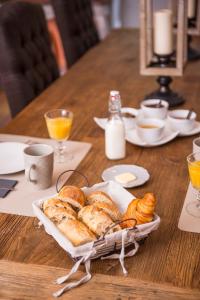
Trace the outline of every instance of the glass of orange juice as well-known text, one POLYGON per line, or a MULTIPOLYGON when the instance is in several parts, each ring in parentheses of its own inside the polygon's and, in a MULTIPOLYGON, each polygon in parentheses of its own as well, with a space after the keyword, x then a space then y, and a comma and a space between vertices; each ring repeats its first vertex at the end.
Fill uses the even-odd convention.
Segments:
POLYGON ((48 111, 45 115, 44 114, 46 122, 48 131, 50 138, 51 138, 57 141, 57 152, 56 150, 57 157, 56 161, 60 163, 64 162, 65 160, 65 148, 64 141, 66 141, 69 137, 71 130, 73 118, 73 113, 65 109, 56 109, 54 110, 48 111))
POLYGON ((189 173, 191 183, 197 194, 196 196, 196 200, 188 204, 186 208, 189 214, 197 218, 200 218, 200 152, 196 152, 191 154, 187 157, 189 173))

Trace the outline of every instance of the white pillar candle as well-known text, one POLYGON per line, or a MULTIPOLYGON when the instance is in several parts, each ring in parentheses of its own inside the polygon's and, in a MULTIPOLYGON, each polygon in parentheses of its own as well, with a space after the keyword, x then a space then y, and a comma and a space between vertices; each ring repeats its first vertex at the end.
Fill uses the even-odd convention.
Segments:
POLYGON ((188 0, 188 9, 187 14, 188 18, 194 18, 195 16, 196 2, 196 0, 188 0))
POLYGON ((173 51, 173 20, 172 11, 168 9, 164 9, 154 12, 154 52, 159 55, 167 55, 172 53, 173 51))

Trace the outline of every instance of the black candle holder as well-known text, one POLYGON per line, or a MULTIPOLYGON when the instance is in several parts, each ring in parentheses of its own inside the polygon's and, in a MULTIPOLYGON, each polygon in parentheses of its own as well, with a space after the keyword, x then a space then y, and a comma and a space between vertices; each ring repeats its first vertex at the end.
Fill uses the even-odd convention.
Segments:
MULTIPOLYGON (((156 79, 159 85, 159 89, 145 96, 145 99, 159 99, 167 101, 169 103, 169 107, 172 107, 177 106, 184 103, 186 101, 185 100, 182 96, 175 92, 171 90, 170 85, 173 79, 169 76, 160 76, 156 79)), ((175 63, 174 58, 174 53, 172 53, 168 55, 163 55, 153 54, 157 57, 157 62, 152 64, 151 66, 158 66, 162 68, 170 67, 174 67, 175 63)))
MULTIPOLYGON (((192 39, 192 37, 189 33, 187 42, 188 52, 188 61, 192 61, 199 60, 200 58, 200 51, 198 51, 198 50, 191 47, 192 39)), ((188 21, 188 28, 195 28, 196 26, 196 17, 192 18, 189 18, 188 21)))

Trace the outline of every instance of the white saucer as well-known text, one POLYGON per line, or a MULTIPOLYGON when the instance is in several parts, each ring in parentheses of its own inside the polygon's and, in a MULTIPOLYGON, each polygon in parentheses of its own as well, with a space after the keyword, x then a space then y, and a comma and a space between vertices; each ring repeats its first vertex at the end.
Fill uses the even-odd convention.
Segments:
MULTIPOLYGON (((134 118, 130 118, 124 117, 123 119, 124 121, 126 131, 127 130, 131 129, 135 127, 135 122, 134 118)), ((104 130, 105 130, 106 124, 108 119, 106 118, 100 118, 94 117, 94 120, 98 126, 104 130)))
POLYGON ((4 142, 0 143, 0 175, 10 174, 18 172, 24 170, 24 160, 23 151, 27 145, 27 144, 20 143, 14 142, 4 142))
POLYGON ((161 139, 151 144, 144 141, 139 137, 136 131, 136 129, 127 130, 126 133, 126 140, 131 143, 138 146, 147 147, 154 147, 162 145, 167 143, 171 141, 176 138, 179 134, 179 132, 177 131, 173 131, 167 126, 165 126, 161 139))
POLYGON ((128 172, 132 173, 136 176, 136 180, 126 185, 125 184, 121 185, 126 188, 130 188, 142 185, 143 184, 147 181, 149 180, 150 176, 147 170, 142 167, 135 165, 116 165, 114 166, 109 168, 103 171, 102 175, 102 179, 105 181, 114 181, 120 184, 120 183, 115 180, 115 176, 116 176, 122 173, 126 173, 128 172))
POLYGON ((194 128, 188 132, 181 132, 180 131, 179 136, 185 137, 183 136, 190 136, 200 133, 200 122, 196 121, 195 120, 194 128))

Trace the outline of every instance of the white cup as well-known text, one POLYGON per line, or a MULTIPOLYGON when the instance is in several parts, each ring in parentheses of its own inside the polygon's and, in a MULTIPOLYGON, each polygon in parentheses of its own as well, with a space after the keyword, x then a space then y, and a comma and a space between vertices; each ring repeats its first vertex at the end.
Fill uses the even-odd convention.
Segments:
POLYGON ((200 152, 200 137, 199 137, 193 140, 193 153, 198 152, 200 152))
POLYGON ((148 99, 150 100, 145 100, 141 102, 141 107, 143 114, 144 117, 151 118, 165 119, 167 116, 169 104, 166 101, 157 99, 148 99), (160 107, 159 105, 160 103, 160 107))
POLYGON ((164 132, 165 121, 157 119, 145 119, 140 118, 137 122, 136 124, 136 128, 138 136, 144 141, 149 144, 155 143, 156 141, 160 140, 160 139, 162 136, 163 130, 164 132))
POLYGON ((194 112, 193 111, 189 119, 186 119, 189 112, 189 110, 171 110, 173 111, 169 111, 168 116, 169 123, 172 130, 178 131, 184 133, 191 131, 194 127, 196 118, 196 113, 194 112))
POLYGON ((140 107, 141 109, 139 110, 134 108, 124 107, 121 109, 122 113, 127 113, 135 117, 137 117, 137 119, 145 117, 148 118, 165 119, 167 116, 169 104, 166 101, 157 99, 148 99, 150 100, 145 100, 141 102, 140 107), (159 102, 161 106, 160 108, 159 106, 159 102), (161 104, 160 102, 161 100, 161 104))
POLYGON ((28 146, 24 149, 25 171, 25 176, 28 182, 29 181, 37 190, 45 189, 51 186, 52 184, 53 167, 54 157, 54 151, 52 147, 48 145, 44 144, 36 144, 28 146))

